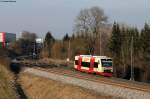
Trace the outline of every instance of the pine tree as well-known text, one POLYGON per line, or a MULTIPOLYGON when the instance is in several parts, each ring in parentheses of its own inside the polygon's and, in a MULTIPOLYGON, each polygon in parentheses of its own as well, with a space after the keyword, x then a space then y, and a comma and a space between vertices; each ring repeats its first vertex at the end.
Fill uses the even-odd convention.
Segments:
POLYGON ((63 38, 63 41, 68 41, 70 38, 67 32, 66 34, 63 38))
POLYGON ((126 58, 127 54, 126 56, 127 52, 127 43, 126 32, 126 28, 123 26, 120 31, 121 31, 121 41, 122 45, 121 46, 121 59, 123 60, 121 60, 123 68, 123 75, 125 75, 126 69, 126 58))
POLYGON ((139 52, 139 46, 140 48, 139 41, 139 32, 137 28, 133 28, 133 46, 134 52, 134 56, 138 56, 139 52))
POLYGON ((146 22, 143 30, 142 28, 141 35, 141 40, 140 38, 141 44, 141 49, 143 53, 143 56, 147 58, 150 58, 150 28, 148 24, 146 22))
POLYGON ((112 55, 116 57, 120 57, 121 45, 121 34, 119 26, 119 24, 115 23, 113 25, 112 34, 110 42, 110 44, 109 48, 112 53, 112 55))
POLYGON ((112 30, 112 34, 110 42, 110 44, 109 48, 112 54, 114 63, 113 65, 114 69, 113 67, 114 72, 114 76, 117 76, 117 69, 120 63, 121 51, 121 32, 119 26, 119 24, 115 23, 117 22, 114 22, 112 30))
POLYGON ((48 53, 48 55, 46 56, 50 57, 51 55, 51 49, 53 45, 55 40, 53 36, 52 37, 51 32, 47 32, 46 36, 45 37, 44 44, 44 48, 48 53))

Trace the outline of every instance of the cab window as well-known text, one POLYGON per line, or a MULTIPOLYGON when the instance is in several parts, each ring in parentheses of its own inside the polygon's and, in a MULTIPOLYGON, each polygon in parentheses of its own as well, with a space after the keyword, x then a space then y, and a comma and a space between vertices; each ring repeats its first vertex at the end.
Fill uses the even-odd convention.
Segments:
POLYGON ((83 62, 80 64, 84 67, 90 67, 90 62, 83 62))

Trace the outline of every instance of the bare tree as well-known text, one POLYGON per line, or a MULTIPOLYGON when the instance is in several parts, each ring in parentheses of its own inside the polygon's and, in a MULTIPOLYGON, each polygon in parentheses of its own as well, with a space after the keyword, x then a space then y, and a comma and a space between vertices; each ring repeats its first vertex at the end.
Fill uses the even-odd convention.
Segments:
POLYGON ((51 56, 51 51, 54 44, 55 40, 51 33, 52 32, 47 32, 45 36, 44 44, 43 53, 43 57, 47 57, 50 58, 51 56))
POLYGON ((105 16, 103 9, 102 9, 98 7, 93 7, 89 9, 82 9, 77 17, 76 22, 76 31, 83 33, 84 31, 84 33, 88 32, 93 33, 98 33, 99 31, 99 27, 100 29, 101 25, 105 24, 107 21, 107 16, 105 16))
POLYGON ((29 32, 27 31, 23 31, 21 37, 22 39, 31 41, 35 41, 35 40, 37 37, 38 36, 34 33, 29 32))
POLYGON ((88 9, 82 9, 77 17, 76 22, 75 31, 79 33, 84 33, 88 32, 89 28, 90 20, 90 14, 88 9))
POLYGON ((88 43, 87 47, 91 54, 94 54, 94 47, 96 40, 97 38, 98 40, 98 36, 100 33, 100 28, 104 25, 106 24, 107 20, 107 16, 105 16, 103 9, 102 9, 98 7, 93 7, 89 9, 82 9, 77 17, 76 22, 75 31, 81 35, 85 35, 86 41, 84 42, 88 43))

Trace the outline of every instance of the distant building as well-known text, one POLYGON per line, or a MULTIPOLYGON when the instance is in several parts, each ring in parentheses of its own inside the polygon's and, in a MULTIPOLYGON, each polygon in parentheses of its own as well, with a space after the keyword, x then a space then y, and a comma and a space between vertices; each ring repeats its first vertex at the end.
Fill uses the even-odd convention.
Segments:
POLYGON ((36 43, 41 43, 42 44, 43 43, 43 39, 41 38, 36 38, 36 43))
POLYGON ((41 38, 37 38, 36 41, 36 45, 37 49, 41 49, 43 46, 43 39, 41 38))
POLYGON ((40 53, 40 52, 43 47, 43 42, 44 42, 43 38, 36 38, 36 53, 40 53))
POLYGON ((0 32, 0 48, 3 48, 9 45, 9 43, 14 42, 12 41, 16 41, 16 34, 12 33, 2 32, 0 32))

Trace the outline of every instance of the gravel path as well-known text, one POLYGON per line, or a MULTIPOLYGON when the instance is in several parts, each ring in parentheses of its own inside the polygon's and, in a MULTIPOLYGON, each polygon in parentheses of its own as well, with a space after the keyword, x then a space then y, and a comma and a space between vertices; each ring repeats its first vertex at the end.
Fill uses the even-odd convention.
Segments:
POLYGON ((130 99, 150 99, 150 93, 141 91, 133 90, 134 89, 129 89, 121 87, 114 86, 106 84, 94 82, 92 81, 84 80, 72 77, 61 75, 56 74, 43 71, 31 68, 26 68, 25 67, 24 72, 26 72, 39 76, 47 78, 54 80, 60 81, 64 83, 67 83, 83 87, 88 89, 93 90, 97 92, 106 94, 114 96, 119 97, 130 99))

